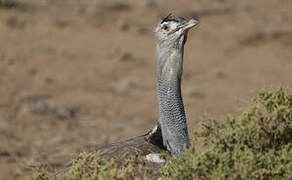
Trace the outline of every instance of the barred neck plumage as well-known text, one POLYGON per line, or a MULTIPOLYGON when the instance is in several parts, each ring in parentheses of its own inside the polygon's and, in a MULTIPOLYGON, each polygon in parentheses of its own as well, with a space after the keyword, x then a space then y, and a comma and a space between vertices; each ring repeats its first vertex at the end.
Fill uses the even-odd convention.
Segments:
POLYGON ((158 124, 159 128, 154 129, 161 129, 163 144, 171 154, 181 156, 185 146, 189 147, 190 143, 188 133, 183 101, 181 93, 181 82, 183 63, 184 46, 186 42, 188 30, 198 24, 198 20, 194 19, 187 20, 183 18, 171 15, 169 15, 159 22, 155 30, 157 61, 157 92, 159 107, 159 117, 158 124))
POLYGON ((183 68, 183 54, 184 42, 183 38, 180 46, 178 46, 166 49, 161 49, 157 46, 157 86, 157 92, 159 108, 159 123, 161 127, 163 139, 164 144, 170 152, 174 155, 182 155, 184 145, 188 147, 190 143, 189 140, 187 128, 186 118, 183 101, 181 93, 181 79, 183 68))

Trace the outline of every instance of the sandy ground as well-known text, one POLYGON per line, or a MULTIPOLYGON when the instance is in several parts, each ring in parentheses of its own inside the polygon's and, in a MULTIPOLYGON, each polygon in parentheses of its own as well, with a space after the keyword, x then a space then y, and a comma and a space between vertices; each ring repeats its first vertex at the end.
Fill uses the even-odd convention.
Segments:
POLYGON ((155 45, 153 30, 160 19, 170 12, 188 18, 195 16, 200 16, 200 27, 190 32, 185 50, 185 56, 183 82, 183 93, 190 132, 205 113, 221 120, 228 113, 236 114, 249 105, 248 101, 260 87, 272 88, 280 85, 287 86, 292 84, 292 0, 268 0, 246 1, 220 0, 176 1, 162 0, 158 1, 144 0, 139 1, 129 0, 20 0, 0 9, 0 157, 0 179, 22 179, 31 172, 31 168, 44 163, 53 168, 58 168, 81 151, 89 149, 96 145, 102 145, 143 134, 153 127, 157 119, 156 78, 155 45))

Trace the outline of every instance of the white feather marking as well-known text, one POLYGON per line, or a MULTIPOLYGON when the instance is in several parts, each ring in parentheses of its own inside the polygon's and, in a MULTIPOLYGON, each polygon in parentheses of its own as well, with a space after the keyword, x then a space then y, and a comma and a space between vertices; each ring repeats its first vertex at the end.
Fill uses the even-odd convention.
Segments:
POLYGON ((147 155, 146 155, 145 159, 148 161, 156 163, 165 163, 165 160, 160 158, 159 154, 155 153, 151 153, 147 155))

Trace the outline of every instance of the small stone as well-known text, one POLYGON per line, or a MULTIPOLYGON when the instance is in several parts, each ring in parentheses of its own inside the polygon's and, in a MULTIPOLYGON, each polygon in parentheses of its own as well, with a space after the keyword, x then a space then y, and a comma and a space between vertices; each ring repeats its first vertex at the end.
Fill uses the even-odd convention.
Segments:
POLYGON ((128 11, 132 10, 132 8, 130 4, 122 2, 118 2, 114 3, 110 5, 109 5, 107 9, 109 10, 116 11, 126 11, 130 12, 128 11))
POLYGON ((219 71, 216 72, 216 77, 219 79, 224 79, 225 78, 225 74, 223 72, 219 71))
POLYGON ((60 28, 64 28, 65 27, 69 24, 67 20, 61 19, 57 19, 59 18, 55 19, 54 23, 53 24, 58 27, 60 28))
POLYGON ((14 65, 15 64, 15 60, 13 59, 9 59, 8 61, 8 65, 14 65))
POLYGON ((157 6, 157 4, 152 0, 148 0, 145 2, 145 6, 149 8, 156 8, 157 6))
POLYGON ((120 60, 125 61, 130 61, 134 59, 131 53, 125 52, 127 53, 124 53, 121 55, 120 60))
POLYGON ((187 94, 194 98, 201 99, 205 98, 206 95, 202 92, 199 91, 195 89, 190 88, 192 89, 187 89, 187 94))
POLYGON ((138 29, 138 33, 144 35, 142 34, 147 34, 148 33, 148 29, 144 27, 139 27, 138 29))
POLYGON ((28 73, 33 76, 37 75, 38 71, 37 69, 33 68, 31 69, 30 69, 28 73))
POLYGON ((46 83, 51 84, 54 82, 54 79, 50 77, 46 77, 45 80, 46 83))
POLYGON ((118 24, 118 25, 120 29, 120 30, 124 31, 128 31, 130 28, 130 24, 126 22, 122 21, 121 20, 118 24))
POLYGON ((195 98, 202 99, 206 96, 202 93, 197 91, 194 91, 190 93, 191 96, 195 98))
POLYGON ((7 18, 6 23, 7 26, 13 29, 16 28, 14 29, 19 29, 24 27, 26 24, 24 21, 20 20, 18 16, 9 16, 11 17, 7 18))
POLYGON ((137 81, 135 79, 129 78, 125 78, 127 79, 124 79, 117 83, 117 88, 121 90, 125 90, 131 88, 137 88, 138 86, 137 81))

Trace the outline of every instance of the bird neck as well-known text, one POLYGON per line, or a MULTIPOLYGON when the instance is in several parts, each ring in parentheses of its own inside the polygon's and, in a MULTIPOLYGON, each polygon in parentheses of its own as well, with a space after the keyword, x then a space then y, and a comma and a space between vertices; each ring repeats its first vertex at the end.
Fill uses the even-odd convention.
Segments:
POLYGON ((185 115, 183 101, 181 93, 181 79, 183 68, 183 45, 181 48, 177 48, 162 49, 157 45, 157 68, 158 66, 157 73, 157 91, 159 107, 160 114, 160 118, 164 118, 168 119, 173 117, 166 117, 169 116, 165 113, 169 107, 167 106, 171 105, 172 106, 179 107, 177 114, 178 113, 182 120, 186 120, 185 115), (169 102, 169 105, 165 103, 165 102, 169 102))
POLYGON ((167 45, 159 43, 157 45, 157 93, 159 108, 159 116, 158 125, 161 129, 162 138, 164 147, 165 147, 170 151, 172 155, 181 155, 184 149, 184 146, 189 147, 190 143, 187 127, 187 123, 181 91, 181 79, 183 68, 183 63, 184 43, 187 41, 184 35, 178 42, 169 44, 167 45))

